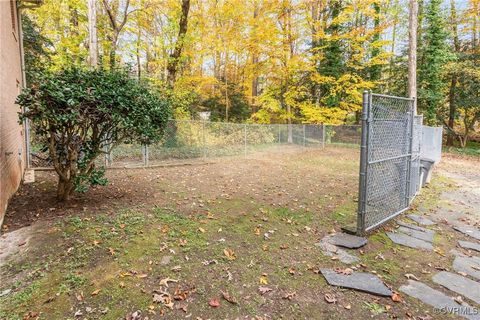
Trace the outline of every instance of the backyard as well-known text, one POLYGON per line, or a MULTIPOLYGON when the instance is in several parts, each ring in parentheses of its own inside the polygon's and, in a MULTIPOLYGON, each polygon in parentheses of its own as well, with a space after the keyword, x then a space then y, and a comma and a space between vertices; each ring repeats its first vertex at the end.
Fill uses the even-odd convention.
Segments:
MULTIPOLYGON (((0 251, 0 319, 179 319, 183 318, 198 319, 339 319, 394 318, 437 319, 433 309, 401 293, 387 298, 329 286, 318 270, 329 267, 341 272, 347 268, 337 258, 324 255, 316 245, 324 236, 356 221, 359 149, 339 147, 309 150, 292 146, 279 153, 261 153, 244 158, 219 158, 175 166, 135 169, 112 169, 107 172, 110 184, 77 196, 69 204, 59 205, 55 199, 56 176, 51 171, 36 171, 36 183, 23 186, 12 200, 6 215, 0 251)), ((368 237, 369 243, 358 252, 360 262, 349 267, 353 270, 375 273, 395 292, 412 276, 430 284, 433 272, 448 268, 452 259, 449 250, 456 246, 451 237, 462 238, 445 223, 435 226, 434 253, 426 255, 420 251, 393 244, 383 232, 394 227, 392 222, 368 237)), ((414 202, 412 212, 429 215, 442 209, 453 208, 454 197, 447 197, 460 191, 455 179, 471 175, 473 183, 479 183, 476 159, 447 156, 435 174, 435 179, 414 202)))

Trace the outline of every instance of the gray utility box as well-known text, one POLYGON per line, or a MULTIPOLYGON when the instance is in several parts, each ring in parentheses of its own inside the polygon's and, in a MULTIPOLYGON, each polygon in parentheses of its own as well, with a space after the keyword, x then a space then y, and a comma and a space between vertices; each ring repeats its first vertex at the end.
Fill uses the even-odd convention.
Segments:
POLYGON ((423 188, 426 184, 430 182, 434 164, 435 164, 435 161, 431 159, 425 158, 421 158, 420 161, 420 174, 421 184, 423 188))

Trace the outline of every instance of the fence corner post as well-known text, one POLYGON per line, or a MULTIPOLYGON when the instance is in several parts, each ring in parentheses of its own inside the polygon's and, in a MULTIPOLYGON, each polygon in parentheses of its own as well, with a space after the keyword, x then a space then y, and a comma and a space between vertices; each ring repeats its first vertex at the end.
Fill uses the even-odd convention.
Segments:
POLYGON ((362 104, 362 112, 361 121, 362 125, 360 158, 359 179, 358 203, 357 216, 357 234, 362 236, 365 232, 366 189, 367 162, 368 160, 367 148, 368 140, 368 120, 370 105, 370 93, 366 89, 363 93, 362 104))

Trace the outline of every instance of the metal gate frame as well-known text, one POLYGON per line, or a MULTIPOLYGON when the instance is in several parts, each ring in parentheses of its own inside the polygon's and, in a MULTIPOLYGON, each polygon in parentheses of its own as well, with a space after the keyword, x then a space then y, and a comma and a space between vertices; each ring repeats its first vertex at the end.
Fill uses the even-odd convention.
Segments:
POLYGON ((421 129, 421 117, 414 116, 414 107, 415 99, 378 94, 374 94, 368 91, 364 91, 363 96, 361 123, 362 121, 361 148, 359 183, 359 194, 357 218, 357 234, 361 235, 379 226, 408 209, 418 190, 419 181, 417 166, 412 172, 412 163, 419 163, 420 145, 419 137, 415 137, 415 146, 413 150, 414 140, 414 124, 417 133, 418 121, 421 129))

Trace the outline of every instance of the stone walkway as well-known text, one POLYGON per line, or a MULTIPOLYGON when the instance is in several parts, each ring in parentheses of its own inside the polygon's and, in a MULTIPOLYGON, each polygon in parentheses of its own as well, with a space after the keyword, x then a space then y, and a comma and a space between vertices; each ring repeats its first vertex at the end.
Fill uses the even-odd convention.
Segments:
POLYGON ((457 242, 458 250, 454 249, 449 253, 453 255, 452 272, 442 271, 433 275, 432 282, 445 290, 436 289, 418 281, 408 280, 408 284, 401 286, 398 290, 435 308, 441 313, 450 313, 466 319, 480 319, 480 229, 480 173, 474 175, 446 170, 441 170, 439 173, 455 180, 458 185, 457 189, 443 191, 440 197, 442 204, 440 208, 428 216, 416 215, 405 216, 419 225, 411 225, 398 221, 399 227, 393 232, 388 232, 387 236, 394 242, 401 245, 422 250, 434 250, 434 243, 435 231, 424 227, 434 228, 441 223, 456 231, 457 238, 468 238, 457 242), (463 298, 469 302, 463 302, 463 298))

